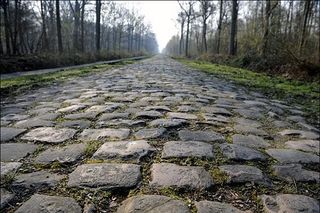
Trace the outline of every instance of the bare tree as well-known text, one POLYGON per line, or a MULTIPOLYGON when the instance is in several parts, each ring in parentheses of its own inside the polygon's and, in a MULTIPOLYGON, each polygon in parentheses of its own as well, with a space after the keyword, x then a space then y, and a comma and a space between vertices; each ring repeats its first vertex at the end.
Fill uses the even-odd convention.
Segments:
POLYGON ((207 21, 209 17, 213 14, 215 8, 212 2, 210 2, 206 0, 199 0, 201 5, 200 10, 200 12, 202 20, 202 51, 207 52, 207 37, 206 39, 207 31, 207 21))
POLYGON ((180 24, 180 34, 179 49, 179 53, 181 56, 183 51, 184 35, 184 27, 186 19, 186 17, 184 12, 180 12, 178 15, 178 19, 177 20, 180 24))
POLYGON ((301 32, 301 36, 299 50, 300 55, 302 54, 302 50, 306 39, 305 40, 306 35, 307 21, 309 17, 311 8, 311 0, 306 0, 304 4, 304 11, 303 24, 301 32))
POLYGON ((195 18, 196 17, 194 13, 194 9, 193 7, 195 3, 195 1, 182 2, 178 1, 179 4, 184 13, 185 13, 187 22, 187 26, 185 50, 185 56, 188 57, 189 55, 189 44, 190 28, 190 24, 195 18))
POLYGON ((62 38, 61 29, 61 25, 60 10, 60 6, 59 1, 61 0, 56 0, 56 18, 57 32, 58 48, 59 53, 62 54, 63 52, 62 38))
POLYGON ((96 0, 96 49, 98 53, 100 50, 100 33, 101 25, 100 27, 101 13, 101 0, 96 0))
POLYGON ((220 0, 220 3, 219 8, 220 6, 219 13, 219 18, 217 30, 217 54, 221 53, 220 52, 220 48, 221 32, 222 28, 223 14, 223 0, 220 0))
POLYGON ((230 34, 229 51, 229 55, 235 55, 237 50, 236 48, 237 42, 236 38, 237 34, 237 26, 238 8, 238 1, 236 0, 232 0, 232 14, 231 23, 230 34))

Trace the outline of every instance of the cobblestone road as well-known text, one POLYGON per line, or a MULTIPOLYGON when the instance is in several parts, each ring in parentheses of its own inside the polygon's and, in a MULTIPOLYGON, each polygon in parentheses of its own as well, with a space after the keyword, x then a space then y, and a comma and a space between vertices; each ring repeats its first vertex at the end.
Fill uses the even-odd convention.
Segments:
POLYGON ((175 213, 200 212, 319 212, 319 130, 307 123, 301 109, 276 100, 270 100, 258 93, 252 92, 228 82, 188 68, 177 62, 162 56, 157 56, 138 63, 41 88, 16 97, 12 100, 3 100, 1 108, 1 207, 4 212, 153 212, 170 212, 175 213))

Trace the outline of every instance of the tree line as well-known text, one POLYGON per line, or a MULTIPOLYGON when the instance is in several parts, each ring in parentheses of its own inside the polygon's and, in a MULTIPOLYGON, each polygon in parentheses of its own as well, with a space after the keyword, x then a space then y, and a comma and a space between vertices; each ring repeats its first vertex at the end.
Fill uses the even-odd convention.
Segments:
POLYGON ((283 60, 296 63, 309 63, 320 64, 320 1, 313 0, 297 1, 291 0, 283 1, 277 0, 251 1, 225 0, 213 1, 199 0, 197 1, 178 1, 181 10, 177 16, 177 23, 179 27, 179 34, 172 37, 165 48, 165 52, 170 55, 191 57, 198 56, 222 57, 224 56, 241 58, 241 63, 250 63, 250 60, 268 60, 268 63, 282 63, 283 60))
POLYGON ((158 45, 155 36, 150 27, 145 21, 144 16, 138 13, 137 9, 128 9, 120 2, 96 0, 95 1, 83 0, 42 0, 38 1, 26 0, 0 0, 0 55, 14 56, 40 54, 46 53, 67 54, 95 53, 104 54, 114 53, 121 54, 139 54, 154 53, 158 52, 158 45))

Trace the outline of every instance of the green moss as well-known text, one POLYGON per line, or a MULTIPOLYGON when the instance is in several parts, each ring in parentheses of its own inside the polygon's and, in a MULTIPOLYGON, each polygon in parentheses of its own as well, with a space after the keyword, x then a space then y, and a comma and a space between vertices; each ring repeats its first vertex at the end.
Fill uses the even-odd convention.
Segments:
POLYGON ((1 182, 0 180, 1 186, 2 187, 9 187, 15 179, 15 173, 9 173, 1 177, 1 182))
POLYGON ((213 178, 215 183, 223 185, 224 184, 228 182, 229 178, 229 176, 224 172, 223 172, 218 168, 214 168, 210 170, 209 171, 213 178))
POLYGON ((170 187, 166 187, 159 189, 160 194, 166 196, 170 197, 174 199, 181 199, 179 195, 178 194, 178 193, 174 188, 170 187))
POLYGON ((104 142, 98 141, 91 141, 86 143, 85 152, 85 156, 87 157, 91 157, 103 143, 104 142))

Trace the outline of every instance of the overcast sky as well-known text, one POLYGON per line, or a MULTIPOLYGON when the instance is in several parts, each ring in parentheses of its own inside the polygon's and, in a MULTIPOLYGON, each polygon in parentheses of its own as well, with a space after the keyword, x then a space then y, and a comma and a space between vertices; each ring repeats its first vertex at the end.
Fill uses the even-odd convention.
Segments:
POLYGON ((178 29, 175 21, 178 13, 180 9, 179 5, 177 1, 126 1, 125 3, 129 5, 133 5, 139 12, 141 14, 145 15, 145 19, 152 27, 152 29, 156 36, 159 46, 160 53, 170 39, 170 38, 177 33, 178 29))

